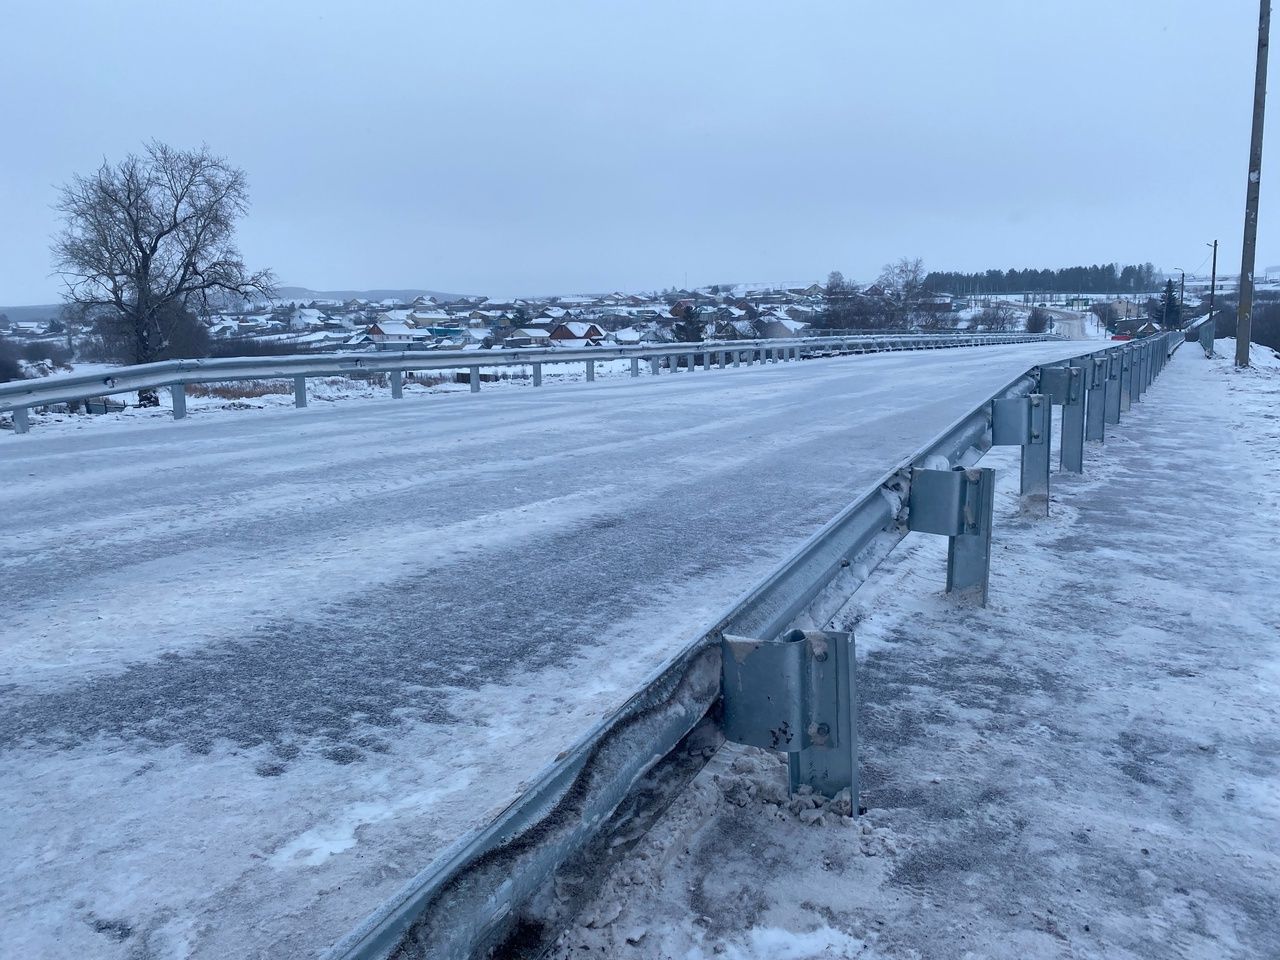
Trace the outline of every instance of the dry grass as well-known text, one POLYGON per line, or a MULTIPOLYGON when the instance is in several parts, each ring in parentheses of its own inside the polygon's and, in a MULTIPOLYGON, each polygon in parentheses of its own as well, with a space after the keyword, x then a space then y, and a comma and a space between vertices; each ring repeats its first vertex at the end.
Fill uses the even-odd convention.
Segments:
MULTIPOLYGON (((294 389, 292 380, 265 379, 261 380, 231 381, 188 385, 189 396, 232 400, 258 398, 271 395, 291 395, 294 389)), ((321 382, 330 387, 349 387, 357 385, 365 385, 376 388, 389 389, 390 382, 388 374, 379 372, 365 374, 354 373, 348 376, 338 376, 310 378, 311 383, 321 382)), ((416 374, 410 372, 405 375, 405 383, 428 388, 451 382, 451 378, 441 374, 416 374)))
POLYGON ((189 395, 197 397, 209 397, 227 400, 262 397, 269 395, 287 395, 293 392, 292 384, 286 381, 272 380, 251 380, 220 383, 192 384, 188 386, 189 395))

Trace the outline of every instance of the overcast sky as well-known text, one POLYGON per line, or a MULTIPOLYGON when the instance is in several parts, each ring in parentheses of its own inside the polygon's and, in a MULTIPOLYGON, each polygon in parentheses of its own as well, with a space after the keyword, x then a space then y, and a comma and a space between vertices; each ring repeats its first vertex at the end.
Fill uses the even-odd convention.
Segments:
MULTIPOLYGON (((318 288, 417 287, 501 296, 645 289, 731 281, 813 280, 836 268, 862 280, 899 256, 921 256, 927 267, 965 269, 1149 260, 1166 269, 1207 270, 1207 241, 1220 238, 1223 272, 1238 271, 1258 9, 1254 0, 1036 0, 781 2, 666 0, 400 2, 4 0, 0 92, 0 304, 52 302, 59 288, 48 255, 56 185, 154 137, 185 148, 205 142, 248 172, 253 205, 238 234, 249 266, 272 266, 283 283, 318 288)), ((1264 163, 1258 270, 1280 260, 1280 245, 1269 214, 1270 175, 1264 163)))

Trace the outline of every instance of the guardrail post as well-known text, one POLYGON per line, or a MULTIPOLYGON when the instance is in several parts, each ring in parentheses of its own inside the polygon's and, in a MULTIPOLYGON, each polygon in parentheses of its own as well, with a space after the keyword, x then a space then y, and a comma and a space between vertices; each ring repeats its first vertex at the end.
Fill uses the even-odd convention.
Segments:
POLYGON ((1095 356, 1089 359, 1089 365, 1086 369, 1086 375, 1089 380, 1086 393, 1086 417, 1085 440, 1105 442, 1105 393, 1108 380, 1108 358, 1095 356))
POLYGON ((585 360, 586 380, 590 382, 595 380, 595 360, 585 360))
POLYGON ((1085 393, 1086 377, 1086 369, 1078 364, 1083 361, 1073 360, 1068 367, 1069 389, 1063 405, 1061 452, 1060 466, 1062 470, 1077 473, 1083 473, 1083 462, 1085 431, 1086 401, 1085 393))
POLYGON ((793 630, 773 641, 724 635, 721 646, 723 719, 722 728, 727 740, 788 753, 790 771, 789 784, 792 795, 803 785, 828 799, 848 789, 854 814, 859 810, 854 639, 851 633, 793 630))
POLYGON ((1120 423, 1121 403, 1121 376, 1123 351, 1113 349, 1109 354, 1104 399, 1104 420, 1106 424, 1116 425, 1120 423))
POLYGON ((1050 456, 1052 423, 1050 398, 1041 394, 1034 394, 1024 397, 999 399, 992 401, 992 446, 1016 445, 1021 447, 1020 492, 1022 508, 1025 512, 1047 516, 1049 512, 1050 492, 1050 456))
POLYGON ((736 350, 732 352, 732 366, 737 369, 740 365, 741 357, 740 351, 736 350))
POLYGON ((393 399, 402 399, 403 395, 403 375, 401 370, 391 370, 389 372, 391 395, 393 399))
POLYGON ((1127 345, 1121 348, 1121 372, 1120 383, 1121 397, 1120 406, 1122 414, 1130 411, 1132 403, 1132 377, 1133 354, 1132 348, 1127 345))
POLYGON ((633 379, 639 376, 639 368, 640 358, 632 357, 630 363, 630 375, 633 379))
POLYGON ((480 366, 473 366, 469 368, 469 381, 471 394, 480 392, 480 366))
POLYGON ((13 410, 14 429, 16 434, 25 434, 29 432, 30 428, 29 410, 25 407, 18 407, 13 410))
POLYGON ((696 354, 690 352, 687 356, 686 364, 689 373, 695 372, 696 366, 696 354))
POLYGON ((186 407, 186 392, 184 383, 170 384, 170 390, 173 419, 177 420, 185 418, 187 414, 186 407))
POLYGON ((532 382, 534 387, 540 387, 542 384, 542 364, 537 362, 532 364, 532 382))
POLYGON ((1062 435, 1060 443, 1060 470, 1081 473, 1083 468, 1084 422, 1085 414, 1083 384, 1083 369, 1078 366, 1051 365, 1042 367, 1040 373, 1040 390, 1050 397, 1050 403, 1062 406, 1062 435))
POLYGON ((976 598, 983 607, 987 605, 995 479, 994 470, 987 468, 957 468, 950 470, 912 469, 909 499, 908 528, 913 531, 949 536, 946 591, 976 598))
POLYGON ((294 376, 294 396, 296 408, 303 408, 307 407, 306 376, 294 376))
POLYGON ((728 352, 723 350, 717 352, 718 364, 719 369, 723 370, 727 368, 728 364, 728 352))
POLYGON ((656 357, 651 357, 649 360, 651 374, 658 377, 660 369, 660 358, 656 357))
POLYGON ((1135 350, 1133 369, 1133 381, 1131 387, 1131 403, 1141 402, 1141 398, 1145 388, 1145 368, 1147 352, 1144 346, 1140 345, 1135 350))
POLYGON ((1128 348, 1129 361, 1126 373, 1126 379, 1128 388, 1126 397, 1127 405, 1123 408, 1126 412, 1131 409, 1134 404, 1138 402, 1137 389, 1139 362, 1138 346, 1134 345, 1128 348))

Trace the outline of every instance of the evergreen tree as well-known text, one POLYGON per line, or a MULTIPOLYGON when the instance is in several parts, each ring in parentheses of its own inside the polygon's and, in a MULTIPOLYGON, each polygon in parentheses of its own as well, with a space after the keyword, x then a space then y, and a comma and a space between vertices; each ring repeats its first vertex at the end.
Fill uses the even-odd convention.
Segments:
POLYGON ((1181 309, 1174 282, 1171 278, 1166 281, 1165 287, 1158 302, 1157 308, 1159 321, 1166 329, 1181 329, 1181 309))
POLYGON ((704 328, 701 319, 701 309, 692 303, 683 310, 679 319, 673 326, 673 332, 678 342, 686 343, 701 342, 704 338, 704 328))

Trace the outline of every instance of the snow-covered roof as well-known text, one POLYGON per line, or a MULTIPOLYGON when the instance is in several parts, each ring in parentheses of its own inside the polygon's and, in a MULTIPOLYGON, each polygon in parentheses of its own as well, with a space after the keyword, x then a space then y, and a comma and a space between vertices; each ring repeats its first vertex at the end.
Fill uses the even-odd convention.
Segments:
POLYGON ((374 325, 385 335, 398 335, 410 336, 418 332, 416 328, 404 321, 386 320, 379 319, 374 325))

